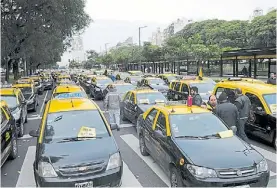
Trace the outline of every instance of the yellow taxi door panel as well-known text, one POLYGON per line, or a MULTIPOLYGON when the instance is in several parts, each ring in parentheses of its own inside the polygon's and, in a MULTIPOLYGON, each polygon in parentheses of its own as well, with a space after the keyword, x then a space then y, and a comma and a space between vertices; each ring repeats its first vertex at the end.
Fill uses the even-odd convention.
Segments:
POLYGON ((158 110, 154 108, 147 114, 147 115, 144 122, 145 122, 145 129, 144 133, 145 143, 146 147, 150 150, 149 151, 152 155, 155 154, 154 151, 153 139, 154 131, 153 133, 153 128, 157 118, 158 112, 158 110))

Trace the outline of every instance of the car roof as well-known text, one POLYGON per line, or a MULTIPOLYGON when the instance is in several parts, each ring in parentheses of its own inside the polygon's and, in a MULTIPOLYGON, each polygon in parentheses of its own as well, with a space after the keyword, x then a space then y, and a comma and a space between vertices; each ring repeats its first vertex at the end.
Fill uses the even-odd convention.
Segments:
POLYGON ((20 90, 21 89, 13 88, 1 88, 0 90, 0 94, 3 95, 13 95, 17 94, 20 90))
POLYGON ((157 79, 155 80, 159 79, 157 80, 162 80, 162 79, 158 77, 154 77, 151 76, 143 78, 147 80, 152 80, 157 79))
POLYGON ((244 81, 225 81, 223 82, 218 82, 216 85, 216 87, 224 87, 228 86, 229 87, 236 88, 247 89, 249 91, 256 93, 258 91, 262 93, 263 94, 276 93, 276 87, 277 86, 263 83, 252 82, 244 81))
POLYGON ((150 89, 147 88, 144 88, 140 89, 130 90, 133 91, 135 93, 159 93, 159 91, 155 90, 148 88, 150 89))
POLYGON ((76 85, 58 85, 55 89, 55 93, 58 93, 71 92, 83 91, 81 87, 76 85))
POLYGON ((27 83, 25 84, 13 84, 12 88, 13 86, 13 88, 22 87, 31 87, 34 85, 32 84, 27 83))
POLYGON ((188 107, 188 106, 184 104, 176 105, 166 105, 163 104, 159 105, 155 105, 154 107, 158 109, 160 109, 168 113, 169 114, 184 114, 201 113, 209 113, 210 111, 206 109, 196 106, 192 105, 194 106, 188 107))
POLYGON ((92 101, 90 99, 84 98, 72 98, 68 99, 53 99, 49 101, 49 109, 48 113, 53 113, 67 111, 87 110, 94 110, 98 109, 96 104, 92 101))

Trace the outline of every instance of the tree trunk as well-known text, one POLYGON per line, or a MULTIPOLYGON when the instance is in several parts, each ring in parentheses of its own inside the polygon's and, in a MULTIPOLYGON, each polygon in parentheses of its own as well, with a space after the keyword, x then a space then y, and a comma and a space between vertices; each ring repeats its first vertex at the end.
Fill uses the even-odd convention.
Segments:
POLYGON ((19 60, 18 59, 14 61, 12 65, 13 65, 13 68, 14 80, 17 80, 19 77, 19 68, 18 70, 19 66, 19 60))
POLYGON ((6 67, 5 81, 9 82, 9 73, 11 66, 13 60, 11 58, 10 60, 6 60, 5 64, 6 63, 5 69, 6 67))

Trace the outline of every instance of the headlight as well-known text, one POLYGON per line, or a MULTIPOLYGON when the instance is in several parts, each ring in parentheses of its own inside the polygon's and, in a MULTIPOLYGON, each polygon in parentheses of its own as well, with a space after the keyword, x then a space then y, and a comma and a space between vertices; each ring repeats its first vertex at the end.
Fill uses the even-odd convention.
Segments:
POLYGON ((40 177, 57 177, 57 173, 55 171, 53 167, 50 163, 46 162, 39 162, 38 165, 38 173, 40 177))
POLYGON ((266 160, 264 158, 259 164, 258 163, 256 167, 257 169, 257 173, 264 172, 268 171, 268 165, 266 160))
POLYGON ((110 170, 121 166, 121 158, 119 152, 116 153, 110 156, 109 161, 107 167, 106 171, 107 170, 110 170))
POLYGON ((100 91, 102 89, 98 88, 95 88, 96 91, 100 91))
POLYGON ((13 112, 12 114, 14 117, 16 121, 20 118, 20 112, 21 112, 19 108, 17 107, 13 112))
POLYGON ((210 178, 217 177, 217 175, 215 171, 215 170, 203 167, 195 166, 196 165, 187 164, 186 167, 192 175, 193 175, 198 178, 210 178))

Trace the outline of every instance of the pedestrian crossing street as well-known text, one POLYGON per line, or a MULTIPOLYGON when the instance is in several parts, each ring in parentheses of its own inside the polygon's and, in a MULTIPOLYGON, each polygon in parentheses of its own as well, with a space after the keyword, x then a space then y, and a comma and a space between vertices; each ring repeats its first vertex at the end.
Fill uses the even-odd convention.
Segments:
MULTIPOLYGON (((139 141, 135 131, 129 132, 128 130, 126 135, 120 131, 118 135, 115 136, 118 143, 118 138, 125 144, 127 144, 130 154, 133 154, 140 158, 154 173, 165 186, 170 186, 170 182, 168 177, 162 169, 155 162, 151 156, 142 156, 139 149, 139 141)), ((33 164, 35 156, 35 146, 29 146, 28 150, 23 163, 17 183, 15 187, 35 187, 34 177, 33 170, 33 164)), ((143 180, 131 170, 130 165, 134 165, 133 162, 128 161, 127 163, 124 158, 123 156, 124 167, 123 170, 122 187, 144 187, 143 180)), ((276 153, 268 151, 257 146, 253 146, 263 155, 264 155, 267 160, 271 161, 275 161, 275 168, 276 168, 276 153)), ((276 169, 274 170, 272 167, 270 170, 271 182, 276 180, 276 169)), ((123 128, 120 130, 134 129, 132 124, 123 124, 119 127, 123 128)), ((142 165, 136 165, 137 168, 142 165)), ((134 158, 134 163, 137 162, 134 158)), ((148 169, 144 169, 145 172, 148 169)), ((120 149, 120 143, 119 147, 120 149)), ((133 158, 135 157, 130 157, 133 158)))

